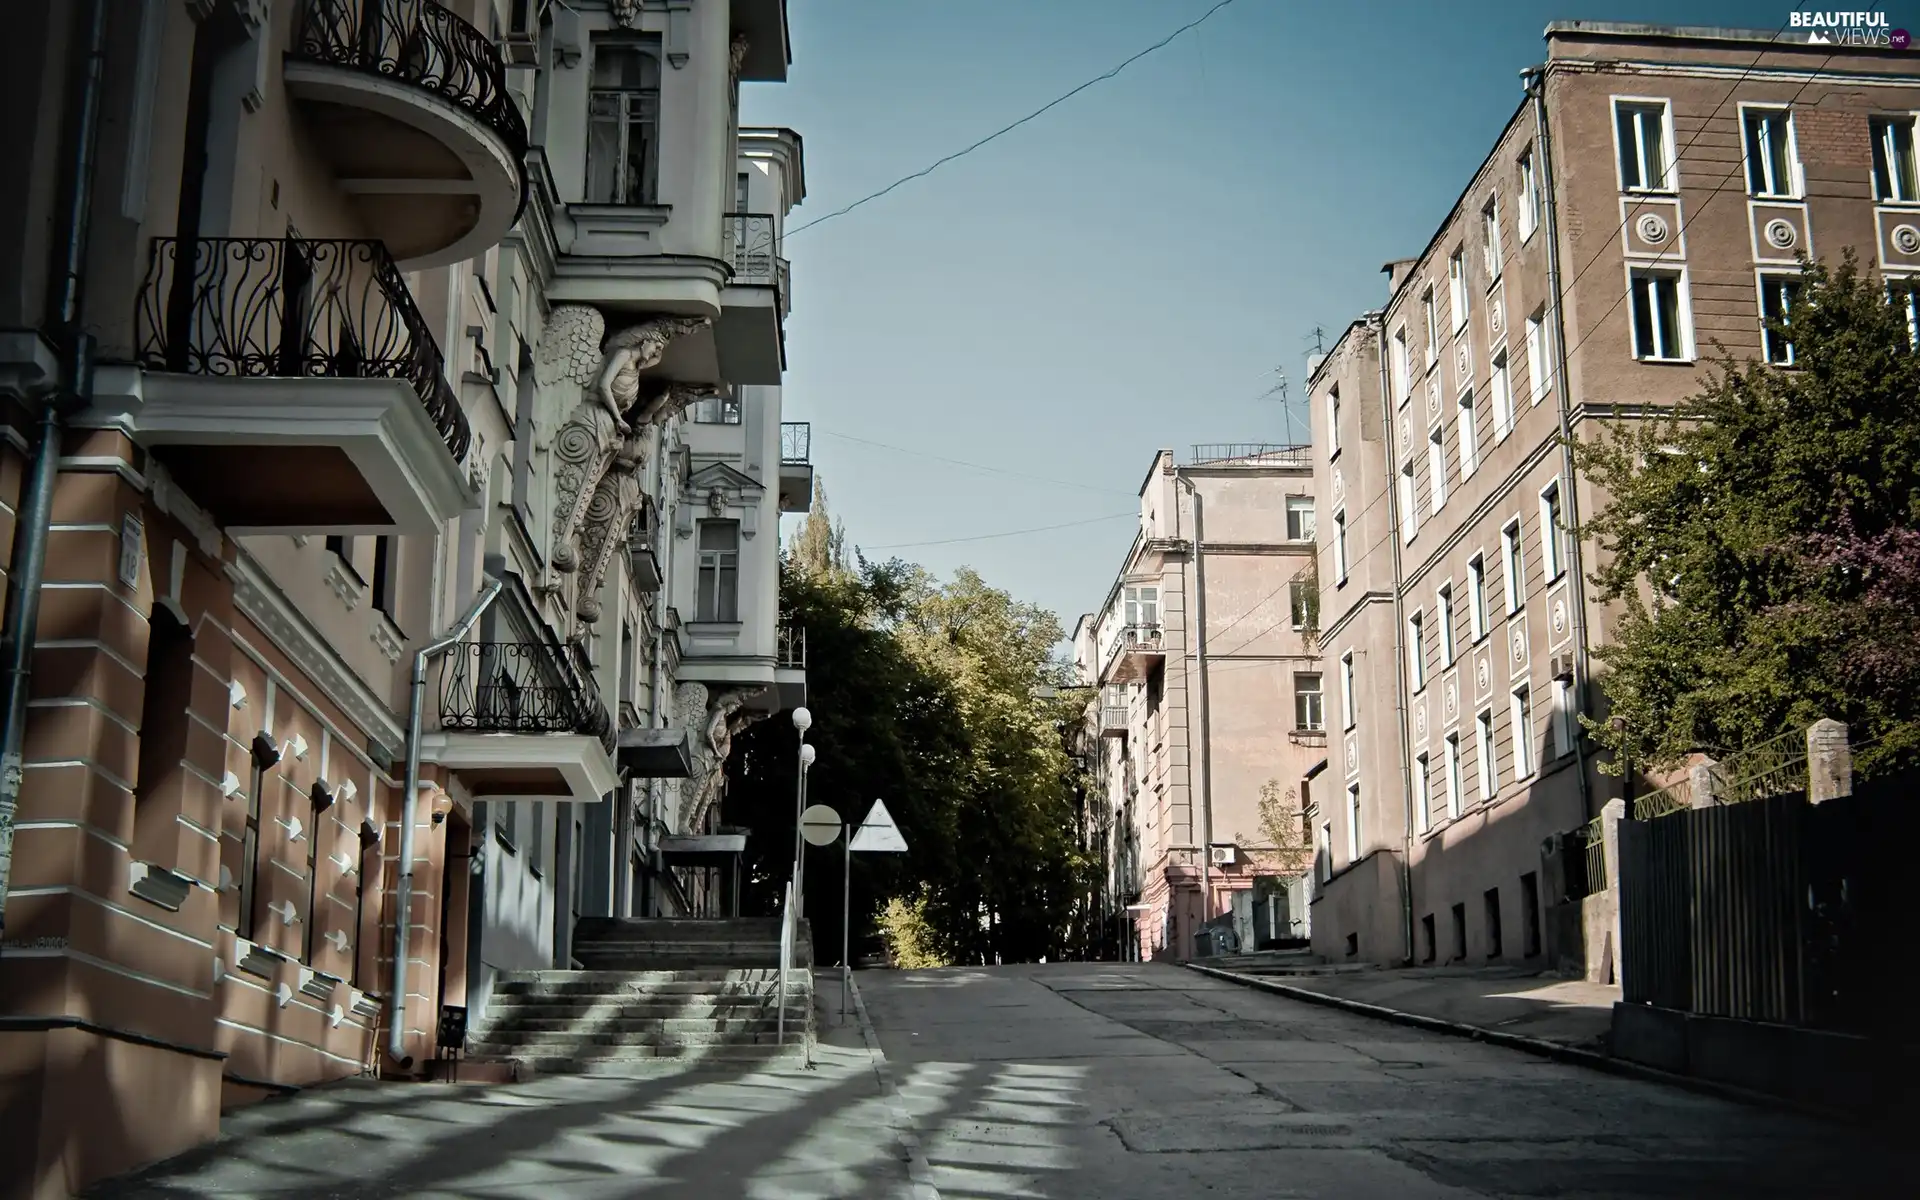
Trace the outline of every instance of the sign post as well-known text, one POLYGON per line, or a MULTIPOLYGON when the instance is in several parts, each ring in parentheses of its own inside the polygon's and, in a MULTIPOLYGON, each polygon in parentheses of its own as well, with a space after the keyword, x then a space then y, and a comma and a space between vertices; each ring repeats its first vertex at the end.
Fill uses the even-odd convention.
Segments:
POLYGON ((850 977, 850 867, 852 852, 905 852, 909 847, 882 800, 877 799, 857 830, 849 828, 846 850, 847 869, 844 877, 843 922, 842 1018, 847 1015, 847 994, 850 977))

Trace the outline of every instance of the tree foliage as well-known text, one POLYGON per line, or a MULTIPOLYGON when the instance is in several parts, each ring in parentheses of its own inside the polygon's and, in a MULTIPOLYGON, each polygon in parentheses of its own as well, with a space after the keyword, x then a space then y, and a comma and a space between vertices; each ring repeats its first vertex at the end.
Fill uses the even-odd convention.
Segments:
POLYGON ((1838 267, 1806 264, 1790 319, 1794 365, 1784 368, 1722 354, 1700 392, 1667 414, 1620 426, 1576 453, 1607 502, 1583 532, 1599 542, 1598 598, 1622 610, 1597 656, 1612 720, 1587 723, 1596 740, 1639 767, 1672 765, 1694 749, 1723 755, 1830 716, 1847 722, 1854 740, 1882 739, 1862 760, 1904 756, 1920 726, 1920 442, 1920 360, 1911 349, 1906 319, 1849 253, 1838 267))

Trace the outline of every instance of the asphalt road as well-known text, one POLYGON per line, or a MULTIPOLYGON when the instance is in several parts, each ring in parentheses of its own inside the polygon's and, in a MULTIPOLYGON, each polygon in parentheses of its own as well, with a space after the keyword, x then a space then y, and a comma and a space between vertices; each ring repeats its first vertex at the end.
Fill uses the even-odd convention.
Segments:
POLYGON ((1162 964, 1061 964, 922 972, 864 972, 857 979, 898 1095, 915 1128, 914 1177, 946 1200, 1241 1197, 1437 1198, 1442 1197, 1810 1197, 1920 1194, 1912 1147, 1894 1151, 1817 1120, 1742 1105, 1281 998, 1162 964))

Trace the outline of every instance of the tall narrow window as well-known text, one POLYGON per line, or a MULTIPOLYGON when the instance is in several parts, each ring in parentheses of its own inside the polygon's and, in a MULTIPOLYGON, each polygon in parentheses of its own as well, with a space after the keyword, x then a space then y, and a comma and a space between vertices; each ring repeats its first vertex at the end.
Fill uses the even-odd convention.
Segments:
POLYGON ((378 611, 392 620, 395 615, 395 599, 397 571, 395 570, 396 546, 394 538, 382 535, 376 537, 374 543, 373 575, 370 585, 371 605, 378 611))
POLYGON ((1417 832, 1425 834, 1430 826, 1431 770, 1429 754, 1423 753, 1416 758, 1415 785, 1415 815, 1417 832))
POLYGON ((260 855, 260 826, 266 782, 266 765, 256 756, 253 760, 247 796, 247 810, 243 830, 241 849, 238 910, 236 932, 241 939, 254 939, 257 920, 260 855))
POLYGON ((1483 249, 1487 284, 1489 288, 1501 276, 1503 257, 1499 226, 1498 197, 1491 197, 1481 213, 1483 249))
POLYGON ((1463 249, 1456 249, 1449 258, 1449 295, 1453 328, 1456 333, 1467 325, 1469 312, 1469 301, 1467 296, 1463 249))
POLYGON ((1356 724, 1356 708, 1354 656, 1353 651, 1348 651, 1341 657, 1341 692, 1343 729, 1352 730, 1356 724))
POLYGON ((1317 872, 1319 880, 1323 884, 1330 881, 1332 874, 1331 856, 1332 852, 1332 827, 1330 819, 1320 825, 1317 836, 1316 854, 1317 872))
POLYGON ((660 81, 659 59, 651 49, 636 44, 610 42, 594 46, 593 79, 590 93, 587 159, 587 202, 596 204, 643 205, 657 202, 660 81))
POLYGON ((1357 862, 1361 855, 1362 840, 1361 819, 1361 786, 1356 782, 1348 786, 1348 854, 1349 862, 1357 862))
POLYGON ((1876 197, 1880 201, 1903 203, 1920 201, 1920 173, 1916 173, 1915 152, 1915 118, 1911 115, 1871 117, 1870 127, 1873 143, 1873 163, 1876 197))
POLYGON ((1439 334, 1438 319, 1433 288, 1429 285, 1423 292, 1421 300, 1425 333, 1425 361, 1429 364, 1437 361, 1439 346, 1439 334))
POLYGON ((1533 153, 1531 147, 1518 158, 1519 202, 1517 218, 1520 236, 1523 242, 1530 238, 1538 226, 1541 218, 1541 197, 1533 153))
POLYGON ((1496 431, 1496 441, 1504 440, 1512 431, 1514 424, 1514 412, 1508 368, 1507 355, 1503 348, 1492 360, 1490 383, 1496 431))
POLYGON ((1311 587, 1306 580, 1296 579, 1289 582, 1289 600, 1291 628, 1297 631, 1304 631, 1310 623, 1312 602, 1311 587))
POLYGON ((1456 658, 1455 617, 1453 585, 1449 582, 1438 589, 1436 596, 1436 621, 1440 652, 1440 660, 1443 667, 1451 667, 1456 658))
POLYGON ((730 520, 708 520, 699 522, 699 571, 695 620, 702 622, 733 623, 739 621, 739 522, 730 520))
POLYGON ((1324 730, 1323 687, 1321 674, 1317 672, 1296 672, 1293 677, 1295 701, 1295 729, 1303 731, 1324 730))
POLYGON ((1662 102, 1616 102, 1616 117, 1621 185, 1624 191, 1670 191, 1671 164, 1666 127, 1667 105, 1662 102))
POLYGON ((1547 394, 1551 383, 1551 369, 1547 352, 1544 306, 1526 319, 1525 326, 1528 384, 1532 403, 1538 403, 1547 394))
POLYGON ((1447 499, 1447 476, 1444 443, 1444 425, 1435 425, 1430 431, 1428 441, 1428 472, 1430 479, 1430 510, 1437 515, 1447 499))
POLYGON ((1407 619, 1407 640, 1408 674, 1411 690, 1417 692, 1424 689, 1426 681, 1425 640, 1425 618, 1422 612, 1416 611, 1407 619))
POLYGON ((1633 351, 1636 358, 1654 361, 1683 361, 1690 357, 1684 319, 1680 276, 1672 271, 1634 270, 1631 276, 1633 351))
POLYGON ((1552 686, 1552 706, 1550 734, 1552 741, 1552 754, 1556 757, 1573 752, 1576 734, 1576 724, 1572 706, 1572 690, 1568 680, 1554 679, 1552 686))
POLYGON ((1458 818, 1463 810, 1463 780, 1459 733, 1449 733, 1444 742, 1444 760, 1446 803, 1449 818, 1458 818))
POLYGON ((528 841, 528 869, 537 878, 543 877, 546 870, 545 857, 545 835, 548 824, 554 819, 552 805, 535 803, 530 805, 531 817, 528 841))
POLYGON ((1349 564, 1346 513, 1343 508, 1334 514, 1334 554, 1336 579, 1343 584, 1348 576, 1349 564))
POLYGON ((1407 333, 1404 325, 1393 334, 1390 345, 1389 367, 1393 398, 1402 402, 1410 395, 1411 383, 1411 373, 1407 333))
POLYGON ((1128 626, 1152 627, 1158 625, 1157 587, 1153 586, 1126 587, 1123 592, 1123 609, 1124 623, 1128 626))
POLYGON ((1565 549, 1559 483, 1555 481, 1547 485, 1540 493, 1541 550, 1544 576, 1549 583, 1558 579, 1565 569, 1565 549))
POLYGON ((1793 197, 1798 194, 1796 162, 1790 110, 1782 108, 1745 108, 1743 114, 1749 193, 1757 197, 1793 197))
POLYGON ((1499 784, 1493 716, 1492 709, 1481 711, 1476 720, 1476 753, 1478 761, 1478 776, 1481 799, 1490 801, 1496 796, 1499 784))
POLYGON ((1789 277, 1768 275, 1761 277, 1760 284, 1762 302, 1763 348, 1767 362, 1777 365, 1788 366, 1795 364, 1794 348, 1788 330, 1791 312, 1797 300, 1800 288, 1799 280, 1789 277))
POLYGON ((1327 397, 1327 408, 1328 420, 1327 441, 1330 457, 1340 451, 1340 431, 1341 403, 1338 385, 1334 384, 1329 390, 1327 397))
POLYGON ((1404 540, 1411 541, 1417 535, 1419 524, 1414 464, 1410 459, 1401 466, 1399 474, 1399 499, 1401 514, 1402 533, 1404 540))
POLYGON ((1289 541, 1312 541, 1316 535, 1314 499, 1309 496, 1288 496, 1286 500, 1286 535, 1289 541))
POLYGON ((1517 613, 1524 604, 1525 590, 1524 557, 1522 541, 1522 527, 1518 518, 1513 518, 1503 528, 1503 567, 1506 608, 1507 613, 1517 613))
POLYGON ((1489 628, 1486 589, 1485 556, 1477 554, 1469 561, 1469 609, 1470 637, 1475 643, 1486 634, 1489 628))
POLYGON ((1477 413, 1473 391, 1469 388, 1461 392, 1457 402, 1457 427, 1459 466, 1460 477, 1464 481, 1470 478, 1477 469, 1477 413))
POLYGON ((1533 740, 1534 732, 1530 686, 1523 684, 1511 692, 1510 712, 1511 730, 1514 743, 1513 755, 1515 779, 1525 779, 1534 772, 1534 757, 1533 740))

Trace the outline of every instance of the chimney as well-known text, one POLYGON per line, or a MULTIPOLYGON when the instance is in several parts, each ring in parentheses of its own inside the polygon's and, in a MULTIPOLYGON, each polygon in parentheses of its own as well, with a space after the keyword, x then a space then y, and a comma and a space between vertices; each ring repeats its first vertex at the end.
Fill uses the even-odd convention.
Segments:
POLYGON ((1380 269, 1389 276, 1389 298, 1396 294, 1419 261, 1417 258, 1389 261, 1380 269))

